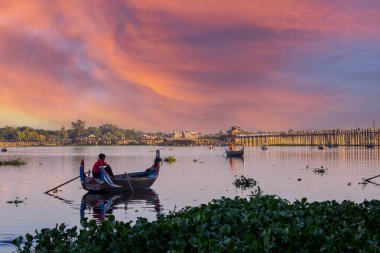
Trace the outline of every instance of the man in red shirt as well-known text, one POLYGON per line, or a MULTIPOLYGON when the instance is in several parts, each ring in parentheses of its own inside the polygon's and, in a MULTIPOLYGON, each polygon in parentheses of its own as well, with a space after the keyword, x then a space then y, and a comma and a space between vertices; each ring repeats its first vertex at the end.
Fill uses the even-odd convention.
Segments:
POLYGON ((105 171, 112 177, 114 177, 114 175, 112 171, 111 166, 105 162, 105 154, 101 154, 103 153, 99 154, 99 158, 97 162, 93 165, 92 173, 94 178, 100 178, 100 167, 102 166, 105 171))

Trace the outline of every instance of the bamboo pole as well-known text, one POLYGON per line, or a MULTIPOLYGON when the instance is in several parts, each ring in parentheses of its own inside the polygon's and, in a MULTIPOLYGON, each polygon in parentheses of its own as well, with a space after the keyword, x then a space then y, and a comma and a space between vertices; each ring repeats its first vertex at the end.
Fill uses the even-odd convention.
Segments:
POLYGON ((78 176, 62 184, 58 185, 58 186, 51 189, 45 192, 45 194, 48 194, 49 192, 54 190, 62 186, 71 182, 80 177, 81 176, 78 176))

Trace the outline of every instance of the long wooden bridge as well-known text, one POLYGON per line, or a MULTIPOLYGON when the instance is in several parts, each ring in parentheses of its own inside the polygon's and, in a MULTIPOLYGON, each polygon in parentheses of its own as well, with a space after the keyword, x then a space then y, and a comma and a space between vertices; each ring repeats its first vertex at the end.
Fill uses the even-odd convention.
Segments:
POLYGON ((365 146, 371 144, 378 146, 380 145, 380 129, 366 128, 368 129, 345 129, 310 131, 281 132, 253 134, 240 134, 234 137, 236 144, 247 146, 260 146, 265 143, 268 145, 292 145, 307 146, 328 145, 361 146, 365 146))

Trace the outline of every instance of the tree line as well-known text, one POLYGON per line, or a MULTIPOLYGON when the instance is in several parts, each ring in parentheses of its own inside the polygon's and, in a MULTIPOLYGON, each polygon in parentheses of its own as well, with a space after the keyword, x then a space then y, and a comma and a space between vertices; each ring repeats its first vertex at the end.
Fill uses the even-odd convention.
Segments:
POLYGON ((137 131, 133 129, 123 129, 111 124, 104 124, 97 127, 89 126, 91 127, 86 127, 86 121, 79 119, 71 123, 71 128, 69 129, 62 127, 58 130, 54 130, 34 129, 28 126, 16 127, 7 126, 3 128, 0 128, 0 141, 40 141, 63 140, 71 139, 74 140, 92 135, 99 139, 108 139, 112 140, 129 139, 136 139, 143 134, 151 136, 164 137, 167 135, 161 132, 152 133, 150 132, 146 133, 142 131, 137 131))

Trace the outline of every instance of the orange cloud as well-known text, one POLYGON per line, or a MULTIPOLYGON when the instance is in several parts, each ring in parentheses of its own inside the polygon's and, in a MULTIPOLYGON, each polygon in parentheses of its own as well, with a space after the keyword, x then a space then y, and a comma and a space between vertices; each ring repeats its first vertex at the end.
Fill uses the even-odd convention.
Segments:
MULTIPOLYGON (((235 124, 248 128, 305 128, 315 126, 311 121, 328 121, 347 104, 347 100, 358 88, 353 84, 341 84, 339 73, 328 68, 337 61, 346 62, 345 56, 361 52, 363 41, 375 51, 378 47, 373 43, 379 39, 379 4, 372 2, 365 5, 349 0, 342 5, 340 1, 323 2, 319 1, 277 1, 273 3, 266 1, 142 1, 102 1, 78 2, 61 0, 52 2, 40 1, 10 1, 0 4, 0 74, 2 78, 0 85, 0 98, 5 106, 1 110, 0 120, 19 124, 17 119, 28 115, 41 119, 55 129, 80 117, 90 124, 112 123, 122 127, 152 130, 188 129, 206 132, 223 129, 235 124), (20 116, 10 116, 10 111, 20 116)), ((335 120, 331 127, 337 127, 346 123, 347 119, 335 120)), ((363 94, 363 100, 367 100, 372 94, 363 94)), ((363 115, 360 110, 350 117, 363 115)))

